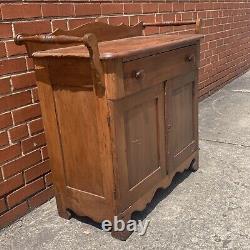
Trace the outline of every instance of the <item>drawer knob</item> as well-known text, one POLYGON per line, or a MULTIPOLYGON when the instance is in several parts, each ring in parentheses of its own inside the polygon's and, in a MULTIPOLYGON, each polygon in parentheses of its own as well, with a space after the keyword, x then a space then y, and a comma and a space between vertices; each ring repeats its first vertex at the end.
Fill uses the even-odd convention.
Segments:
POLYGON ((195 56, 193 55, 188 55, 187 57, 186 55, 185 61, 188 62, 195 62, 195 56))
POLYGON ((138 70, 140 71, 136 71, 134 76, 135 76, 136 79, 139 80, 143 79, 145 75, 145 74, 144 70, 138 70))

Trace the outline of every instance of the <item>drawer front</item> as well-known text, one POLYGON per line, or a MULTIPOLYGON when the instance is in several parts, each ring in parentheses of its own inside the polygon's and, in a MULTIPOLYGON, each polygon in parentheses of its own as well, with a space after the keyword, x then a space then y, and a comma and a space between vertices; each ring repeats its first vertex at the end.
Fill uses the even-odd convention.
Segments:
POLYGON ((195 69, 197 67, 196 52, 196 45, 186 47, 155 55, 131 61, 123 63, 124 83, 124 89, 125 95, 131 94, 159 83, 183 74, 195 69))

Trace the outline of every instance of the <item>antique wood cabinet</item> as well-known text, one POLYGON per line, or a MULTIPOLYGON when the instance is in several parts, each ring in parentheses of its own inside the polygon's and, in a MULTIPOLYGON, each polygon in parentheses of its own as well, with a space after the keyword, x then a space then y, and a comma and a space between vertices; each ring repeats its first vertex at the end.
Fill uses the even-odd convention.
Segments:
MULTIPOLYGON (((91 36, 88 44, 68 47, 48 50, 32 53, 35 63, 37 82, 51 165, 59 215, 65 218, 69 218, 72 211, 81 216, 87 216, 98 222, 108 219, 112 221, 115 216, 126 221, 130 219, 131 215, 134 211, 143 210, 151 200, 157 189, 167 187, 176 173, 181 172, 190 167, 195 171, 198 167, 197 74, 199 59, 199 46, 201 35, 168 35, 134 36, 108 41, 99 42, 97 47, 90 49, 91 40, 95 46, 91 36)), ((113 236, 122 239, 128 238, 129 232, 113 232, 113 236)))

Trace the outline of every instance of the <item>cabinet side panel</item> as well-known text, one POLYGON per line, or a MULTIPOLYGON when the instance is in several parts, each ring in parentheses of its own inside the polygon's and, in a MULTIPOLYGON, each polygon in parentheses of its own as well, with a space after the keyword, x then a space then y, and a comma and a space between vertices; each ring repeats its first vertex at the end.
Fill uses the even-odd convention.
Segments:
POLYGON ((64 159, 64 168, 66 183, 67 186, 75 189, 101 196, 103 196, 103 186, 100 155, 100 147, 98 138, 97 117, 96 111, 97 111, 94 91, 88 91, 67 87, 62 88, 54 87, 54 96, 55 100, 58 124, 60 131, 61 143, 64 159))
POLYGON ((66 218, 67 216, 66 208, 67 208, 65 185, 64 171, 61 167, 63 164, 63 158, 61 149, 60 144, 60 137, 57 125, 57 119, 55 110, 55 106, 53 94, 53 90, 51 84, 48 72, 48 64, 47 60, 38 59, 34 59, 38 90, 39 97, 42 113, 43 120, 48 148, 48 151, 50 160, 50 164, 52 171, 53 181, 59 216, 66 218))

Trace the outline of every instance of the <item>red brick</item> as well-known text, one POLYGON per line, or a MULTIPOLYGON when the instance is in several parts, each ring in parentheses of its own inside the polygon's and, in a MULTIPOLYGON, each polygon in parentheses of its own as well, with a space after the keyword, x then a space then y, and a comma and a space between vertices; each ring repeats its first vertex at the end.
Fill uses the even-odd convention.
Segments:
POLYGON ((138 16, 129 16, 129 21, 130 25, 136 25, 139 21, 139 20, 138 16))
POLYGON ((24 183, 24 182, 22 174, 20 173, 4 181, 0 182, 0 196, 1 196, 5 195, 18 188, 25 184, 24 183))
POLYGON ((42 119, 39 119, 32 121, 29 123, 29 127, 31 135, 34 135, 43 131, 44 130, 43 123, 42 119))
POLYGON ((26 139, 22 141, 22 149, 24 153, 27 153, 34 150, 39 147, 44 146, 46 143, 45 137, 44 133, 40 134, 39 134, 27 139, 26 139))
POLYGON ((32 89, 32 95, 33 101, 34 103, 39 102, 38 89, 39 88, 36 88, 32 89))
POLYGON ((14 123, 16 124, 20 124, 24 122, 41 116, 41 111, 40 106, 39 104, 35 104, 30 106, 29 106, 16 110, 13 111, 13 115, 14 123))
POLYGON ((15 59, 5 59, 0 61, 0 75, 8 74, 18 72, 26 71, 26 63, 25 58, 17 58, 15 59))
POLYGON ((129 25, 129 20, 128 16, 120 16, 118 17, 109 17, 109 23, 113 25, 117 25, 124 24, 129 25))
POLYGON ((0 58, 6 57, 6 50, 4 42, 0 42, 0 58))
POLYGON ((26 182, 27 183, 41 176, 50 171, 50 167, 48 159, 47 161, 41 163, 32 167, 32 168, 27 169, 24 173, 24 177, 26 182))
POLYGON ((86 3, 88 4, 79 4, 75 3, 75 15, 78 16, 87 16, 100 15, 101 13, 101 5, 99 4, 89 3, 91 4, 86 3))
POLYGON ((52 30, 55 31, 57 29, 67 30, 67 21, 65 20, 52 20, 52 30))
POLYGON ((28 132, 28 128, 26 124, 22 125, 21 125, 13 128, 9 130, 10 136, 11 141, 14 142, 20 141, 22 139, 28 137, 29 133, 28 132))
POLYGON ((73 16, 74 14, 74 5, 72 4, 61 4, 45 3, 47 4, 42 4, 42 11, 43 17, 54 16, 52 17, 57 16, 61 17, 64 16, 73 16))
POLYGON ((140 15, 139 17, 139 21, 148 22, 155 22, 155 16, 153 15, 140 15))
POLYGON ((16 220, 26 214, 28 211, 29 210, 27 202, 25 202, 8 211, 2 215, 0 217, 0 228, 2 228, 8 225, 12 222, 16 220))
POLYGON ((117 3, 104 3, 102 4, 101 5, 101 11, 102 15, 108 14, 112 15, 113 14, 122 14, 123 12, 123 4, 117 3))
POLYGON ((15 34, 21 33, 32 34, 38 34, 51 32, 51 28, 50 21, 48 20, 42 20, 40 21, 34 21, 20 22, 14 23, 14 28, 15 34))
POLYGON ((155 18, 156 22, 162 22, 163 18, 162 20, 163 14, 156 14, 156 20, 155 18))
POLYGON ((180 2, 176 3, 173 3, 173 11, 176 12, 183 12, 184 10, 184 3, 178 3, 180 2))
POLYGON ((163 14, 163 21, 175 21, 175 14, 173 13, 165 13, 167 14, 163 14))
POLYGON ((28 71, 29 70, 34 70, 34 63, 32 58, 26 57, 26 62, 28 71))
POLYGON ((29 205, 32 209, 41 205, 51 199, 54 195, 54 191, 53 187, 50 187, 40 192, 34 196, 29 199, 28 201, 29 205))
POLYGON ((146 4, 142 4, 142 7, 143 13, 158 13, 158 4, 152 3, 144 3, 146 4))
POLYGON ((1 199, 0 200, 0 214, 7 210, 7 205, 6 207, 5 199, 3 198, 1 199))
POLYGON ((7 43, 6 41, 6 45, 7 55, 8 57, 16 55, 22 55, 26 53, 27 53, 26 49, 24 45, 22 46, 18 46, 12 41, 8 41, 7 43))
POLYGON ((142 5, 138 3, 127 3, 129 4, 124 4, 124 13, 127 14, 138 14, 142 13, 142 5))
POLYGON ((10 92, 11 91, 10 78, 11 77, 8 77, 0 79, 0 95, 6 94, 10 92))
POLYGON ((11 3, 13 4, 6 4, 2 5, 2 13, 3 19, 10 19, 25 18, 40 17, 41 15, 41 8, 40 4, 34 4, 30 3, 26 4, 17 4, 11 3))
POLYGON ((2 167, 4 177, 7 178, 32 166, 38 163, 42 160, 41 154, 39 150, 36 151, 31 153, 27 155, 21 157, 7 164, 2 167))
POLYGON ((0 98, 0 112, 4 112, 7 111, 30 104, 32 101, 31 96, 31 92, 29 91, 24 91, 26 92, 21 92, 19 93, 6 96, 0 98))
POLYGON ((159 4, 159 12, 172 12, 173 10, 173 4, 171 3, 161 3, 163 4, 159 4))
POLYGON ((49 186, 53 184, 52 181, 52 173, 51 172, 45 175, 45 180, 46 186, 49 186))
POLYGON ((48 158, 48 151, 47 147, 48 146, 42 148, 42 156, 43 160, 49 159, 48 158))
POLYGON ((26 199, 32 195, 45 188, 43 177, 39 179, 34 181, 28 184, 13 192, 7 196, 7 203, 9 207, 13 207, 19 203, 26 199))
MULTIPOLYGON (((178 21, 182 21, 182 13, 175 13, 175 20, 178 21)), ((174 30, 176 31, 183 30, 183 26, 174 26, 174 30)))
POLYGON ((196 3, 185 3, 184 6, 184 10, 187 11, 194 11, 196 9, 195 4, 196 3))
POLYGON ((205 7, 204 3, 196 3, 196 10, 198 11, 205 10, 206 6, 205 7))
POLYGON ((9 142, 7 132, 1 132, 0 135, 0 147, 3 147, 9 145, 9 142))
POLYGON ((0 23, 0 38, 8 38, 13 36, 12 31, 12 27, 10 23, 0 23))
POLYGON ((0 116, 0 129, 6 128, 13 125, 11 114, 12 113, 6 113, 1 115, 0 116))
POLYGON ((3 149, 0 149, 0 163, 2 163, 6 161, 8 161, 12 159, 17 157, 17 156, 21 155, 21 148, 19 144, 15 144, 17 145, 13 145, 3 149))
POLYGON ((191 12, 185 12, 187 13, 182 13, 182 20, 185 21, 189 21, 193 19, 193 13, 191 12))
POLYGON ((17 90, 34 86, 36 85, 36 81, 35 74, 34 72, 28 72, 30 73, 26 73, 18 75, 12 76, 12 81, 13 89, 16 90, 17 90))
POLYGON ((41 9, 41 5, 37 3, 31 4, 33 3, 22 4, 23 16, 25 18, 40 17, 42 16, 41 9))

